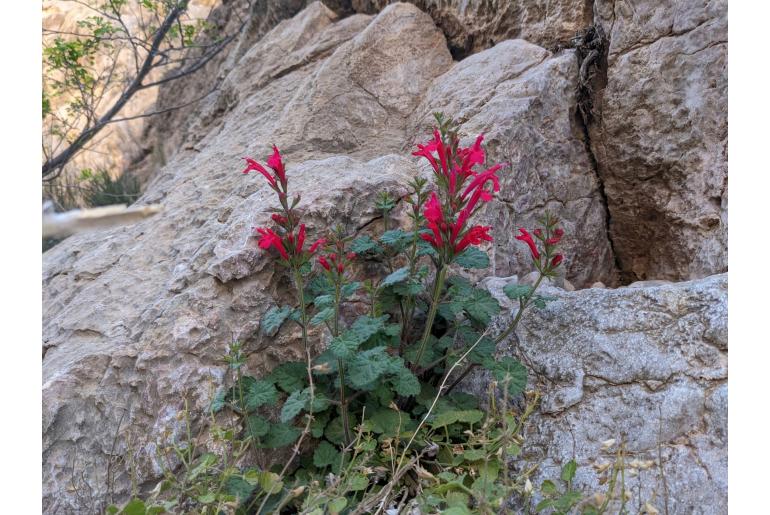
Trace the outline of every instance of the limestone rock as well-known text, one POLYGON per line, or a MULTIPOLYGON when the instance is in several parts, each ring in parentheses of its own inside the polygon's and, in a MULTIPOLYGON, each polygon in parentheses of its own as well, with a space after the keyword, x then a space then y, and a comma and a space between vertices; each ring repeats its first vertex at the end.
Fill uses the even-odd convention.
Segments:
MULTIPOLYGON (((668 502, 668 513, 722 514, 727 512, 727 274, 689 282, 633 289, 564 291, 546 286, 544 291, 557 298, 540 311, 534 310, 523 318, 518 330, 519 344, 504 342, 500 351, 513 354, 524 352, 537 373, 530 373, 530 387, 544 392, 539 413, 531 419, 527 439, 527 457, 540 462, 539 479, 558 478, 559 468, 574 456, 579 466, 577 485, 584 493, 606 491, 606 486, 599 486, 593 464, 613 460, 600 452, 603 440, 623 438, 634 459, 657 460, 660 451, 668 488, 667 502, 660 486, 657 466, 627 484, 635 499, 650 500, 654 489, 659 493, 653 504, 664 514, 663 503, 668 502)), ((504 280, 484 283, 500 299, 504 280)), ((482 389, 484 381, 479 375, 473 388, 482 389)), ((499 326, 512 317, 506 315, 499 326)))
POLYGON ((684 280, 721 272, 727 270, 727 1, 704 2, 692 1, 664 5, 654 0, 633 4, 597 1, 596 21, 603 25, 609 39, 605 87, 597 89, 597 121, 591 128, 591 138, 607 198, 611 222, 611 237, 624 275, 630 280, 653 278, 684 280))
MULTIPOLYGON (((578 31, 591 23, 590 2, 578 0, 538 0, 523 2, 515 2, 508 0, 408 0, 431 15, 446 36, 451 50, 456 57, 463 57, 493 46, 503 40, 520 38, 547 48, 553 47, 568 40, 578 31)), ((352 0, 352 6, 357 12, 374 13, 393 0, 352 0)))

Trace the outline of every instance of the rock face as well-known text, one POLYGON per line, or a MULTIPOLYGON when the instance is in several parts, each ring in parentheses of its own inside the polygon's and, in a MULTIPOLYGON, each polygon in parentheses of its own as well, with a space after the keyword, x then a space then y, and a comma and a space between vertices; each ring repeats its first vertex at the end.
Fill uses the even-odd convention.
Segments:
MULTIPOLYGON (((591 23, 591 2, 584 0, 534 0, 523 2, 504 0, 410 0, 417 6, 431 15, 446 36, 450 48, 455 56, 460 58, 490 47, 503 40, 520 38, 548 48, 553 47, 568 40, 578 31, 591 23)), ((375 13, 393 1, 389 0, 352 0, 351 5, 358 12, 375 13)))
MULTIPOLYGON (((382 189, 401 199, 406 180, 428 169, 410 154, 415 140, 425 140, 433 111, 443 110, 458 121, 465 141, 484 131, 491 162, 506 161, 499 201, 482 215, 495 227, 492 274, 500 276, 530 272, 530 262, 513 238, 516 227, 530 226, 546 207, 560 217, 566 229, 566 279, 580 289, 598 281, 617 286, 616 258, 639 279, 679 279, 720 270, 703 264, 722 260, 718 228, 704 228, 709 215, 698 191, 724 179, 724 157, 708 143, 721 125, 720 100, 710 85, 719 64, 690 62, 725 46, 717 44, 690 56, 665 54, 683 67, 681 87, 692 92, 688 124, 652 126, 621 102, 622 88, 654 87, 672 107, 684 93, 665 81, 624 83, 663 61, 644 52, 696 36, 711 25, 677 10, 678 26, 700 28, 630 50, 636 43, 617 45, 600 105, 609 120, 590 129, 590 142, 576 116, 577 58, 571 49, 554 53, 542 47, 583 25, 585 10, 566 1, 509 6, 517 16, 499 17, 483 3, 436 3, 427 14, 411 4, 390 4, 375 16, 351 13, 355 3, 335 2, 334 11, 319 2, 269 0, 238 43, 207 66, 204 74, 161 90, 159 104, 194 97, 221 77, 221 87, 190 111, 169 113, 145 134, 164 165, 154 172, 140 203, 163 203, 165 212, 133 226, 73 236, 43 255, 43 494, 46 513, 92 513, 128 494, 134 470, 139 487, 153 487, 160 472, 154 453, 160 436, 182 430, 176 417, 188 399, 192 413, 202 413, 224 376, 221 356, 233 338, 245 343, 249 370, 258 375, 300 354, 292 334, 266 341, 258 330, 261 314, 289 293, 289 282, 256 247, 250 229, 267 221, 273 200, 268 187, 258 178, 240 175, 242 156, 264 157, 273 142, 286 154, 292 190, 300 193, 310 234, 341 221, 351 235, 378 223, 373 200, 382 189), (525 36, 533 41, 507 40, 456 63, 437 13, 453 9, 476 21, 462 30, 499 26, 498 38, 525 36), (639 214, 648 190, 639 182, 651 165, 667 173, 649 178, 648 185, 672 184, 666 206, 656 205, 669 241, 639 214), (647 156, 658 131, 663 141, 647 156), (645 250, 654 235, 657 255, 645 250), (602 180, 612 216, 607 218, 602 180), (692 214, 697 230, 683 221, 692 214), (621 146, 607 137, 626 138, 621 146)), ((721 433, 725 331, 699 329, 713 313, 715 326, 724 322, 725 276, 689 284, 562 293, 537 320, 524 325, 523 338, 560 387, 549 394, 534 437, 555 441, 553 448, 541 445, 543 456, 555 464, 565 456, 567 418, 579 413, 587 432, 581 453, 631 422, 589 431, 602 409, 630 410, 635 401, 649 412, 660 402, 667 418, 666 450, 672 474, 693 474, 691 494, 677 494, 684 504, 720 491, 723 479, 721 433), (711 468, 689 467, 693 455, 711 468), (715 488, 700 478, 701 470, 708 470, 715 488), (679 431, 689 420, 697 430, 692 434, 679 431)), ((641 440, 628 440, 642 450, 649 451, 652 417, 644 417, 641 440)), ((608 33, 641 37, 629 28, 634 19, 608 26, 608 33)), ((219 27, 234 20, 225 5, 214 13, 219 27)), ((466 48, 479 51, 492 43, 474 36, 466 48)), ((641 100, 662 119, 652 91, 641 100)))
MULTIPOLYGON (((595 465, 613 461, 612 453, 601 452, 602 442, 609 439, 624 440, 631 456, 627 460, 657 460, 660 452, 665 487, 657 465, 626 483, 633 496, 633 504, 648 501, 662 513, 726 514, 727 510, 727 274, 684 283, 628 289, 606 290, 589 289, 572 292, 547 287, 548 294, 557 298, 541 311, 533 310, 523 318, 518 330, 519 346, 511 342, 501 344, 503 353, 519 354, 523 350, 536 373, 530 373, 530 386, 544 392, 539 412, 530 420, 527 438, 528 458, 540 463, 540 479, 558 479, 560 467, 574 457, 579 467, 576 481, 584 492, 607 492, 607 485, 599 486, 595 465)), ((495 278, 487 281, 488 288, 503 302, 510 303, 500 289, 511 280, 495 278)), ((483 378, 476 377, 476 388, 483 389, 483 378)))
POLYGON ((597 1, 596 17, 609 38, 605 87, 597 90, 598 120, 591 129, 591 137, 611 216, 611 236, 621 268, 628 280, 659 279, 684 280, 721 272, 727 270, 727 1, 720 0, 713 2, 686 1, 667 6, 654 1, 631 4, 597 1))

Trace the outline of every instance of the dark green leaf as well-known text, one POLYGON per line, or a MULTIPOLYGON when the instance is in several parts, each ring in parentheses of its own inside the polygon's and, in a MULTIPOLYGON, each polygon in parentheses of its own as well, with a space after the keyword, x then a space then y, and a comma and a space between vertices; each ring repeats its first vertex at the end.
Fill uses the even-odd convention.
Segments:
POLYGON ((121 512, 121 514, 126 515, 146 515, 146 506, 144 502, 140 499, 133 499, 127 503, 121 512))
POLYGON ((493 375, 500 384, 508 383, 508 391, 511 396, 516 396, 522 393, 526 387, 527 379, 527 369, 518 361, 511 357, 504 357, 497 361, 490 360, 484 365, 492 371, 493 375))
POLYGON ((361 282, 356 281, 343 285, 341 289, 341 297, 344 299, 349 297, 355 294, 359 290, 361 286, 361 282))
POLYGON ((512 300, 517 300, 526 297, 531 294, 533 290, 532 286, 524 284, 510 283, 503 288, 503 292, 512 300))
POLYGON ((393 387, 398 394, 402 396, 414 396, 420 393, 420 383, 416 376, 409 370, 402 366, 401 370, 392 381, 393 387))
POLYGON ((264 405, 274 405, 277 401, 277 391, 273 383, 267 380, 260 380, 258 381, 251 381, 244 385, 244 394, 245 406, 248 411, 253 411, 264 405))
POLYGON ((362 254, 370 251, 373 252, 378 252, 381 250, 378 244, 370 237, 366 235, 358 237, 351 242, 350 249, 357 254, 362 254))
POLYGON ((467 269, 485 269, 489 267, 490 261, 487 253, 482 251, 475 247, 469 247, 459 255, 454 258, 454 262, 460 266, 467 269))
POLYGON ((274 382, 283 390, 289 394, 304 387, 305 382, 307 378, 307 371, 306 364, 301 362, 288 362, 280 365, 273 370, 269 376, 269 379, 274 382))
POLYGON ((313 464, 317 467, 322 468, 331 465, 335 465, 339 463, 340 453, 336 447, 327 441, 320 442, 313 455, 313 464))
POLYGON ((284 321, 288 318, 292 311, 291 307, 286 306, 282 307, 271 307, 263 316, 260 323, 263 333, 269 336, 273 336, 277 333, 284 321))
POLYGON ((270 426, 269 422, 259 415, 251 415, 246 418, 246 431, 249 436, 255 439, 263 437, 268 433, 270 426))
POLYGON ((380 284, 382 287, 391 285, 405 281, 409 275, 409 267, 402 267, 385 277, 380 284))
POLYGON ((389 318, 388 314, 381 317, 375 318, 367 316, 361 316, 347 329, 330 343, 329 348, 338 358, 347 359, 357 350, 360 345, 366 341, 376 333, 384 328, 384 323, 389 318))
POLYGON ((281 423, 271 425, 267 435, 262 443, 261 447, 268 448, 278 448, 287 446, 295 442, 301 432, 299 429, 288 424, 281 423))
POLYGON ((576 462, 573 460, 571 460, 565 464, 562 469, 561 474, 561 479, 567 482, 571 481, 574 477, 576 472, 577 466, 576 462))
POLYGON ((286 400, 281 410, 280 420, 285 423, 290 421, 306 407, 310 397, 310 392, 308 388, 303 390, 293 392, 286 400))
POLYGON ((395 357, 388 354, 385 347, 380 346, 358 353, 349 361, 350 365, 348 373, 350 382, 355 388, 364 389, 370 386, 370 384, 393 369, 395 357))
POLYGON ((239 475, 230 475, 225 482, 225 491, 230 495, 234 496, 241 502, 249 498, 256 486, 251 484, 239 475))
POLYGON ((334 315, 335 311, 334 307, 327 307, 322 309, 311 318, 310 324, 314 326, 319 325, 331 319, 334 315))

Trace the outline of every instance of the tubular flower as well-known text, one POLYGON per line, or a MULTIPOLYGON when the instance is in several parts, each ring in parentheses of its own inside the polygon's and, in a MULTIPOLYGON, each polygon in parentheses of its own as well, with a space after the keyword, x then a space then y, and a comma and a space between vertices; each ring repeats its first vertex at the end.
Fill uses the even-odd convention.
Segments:
POLYGON ((260 234, 258 244, 260 248, 265 250, 274 246, 284 260, 289 260, 289 256, 284 246, 281 238, 271 229, 257 228, 256 231, 260 234))
POLYGON ((303 251, 304 242, 306 237, 306 228, 305 224, 300 224, 297 239, 296 249, 296 253, 299 254, 303 251))
POLYGON ((483 241, 493 241, 493 237, 487 233, 491 228, 491 226, 484 226, 476 225, 478 226, 471 227, 462 239, 455 245, 454 250, 457 255, 471 245, 478 245, 483 241))
POLYGON ((431 195, 430 199, 426 202, 423 213, 427 221, 434 224, 439 224, 443 219, 443 215, 438 197, 434 191, 431 195))
POLYGON ((518 240, 522 241, 528 245, 530 249, 533 259, 538 260, 540 259, 540 255, 531 235, 524 228, 520 228, 519 230, 521 234, 515 237, 518 240))
POLYGON ((559 228, 555 229, 554 229, 552 237, 546 240, 546 244, 550 246, 552 246, 558 244, 562 238, 564 233, 563 229, 559 228))
POLYGON ((246 160, 248 167, 242 172, 247 175, 251 170, 257 171, 263 175, 275 190, 277 186, 275 179, 265 168, 252 158, 243 158, 246 160))
POLYGON ((288 221, 289 220, 287 218, 277 213, 275 213, 271 215, 271 219, 276 223, 281 226, 285 226, 288 221))
POLYGON ((330 265, 324 256, 319 256, 317 259, 318 263, 325 269, 328 271, 332 270, 330 265))
POLYGON ((286 184, 285 168, 278 148, 273 144, 273 154, 269 157, 267 161, 267 165, 275 172, 282 185, 286 184))
POLYGON ((322 238, 312 244, 309 248, 309 250, 310 254, 314 254, 318 249, 318 248, 326 244, 326 239, 322 238))
POLYGON ((492 167, 478 174, 468 186, 463 193, 462 198, 465 199, 474 189, 483 189, 487 182, 491 182, 493 186, 493 191, 498 192, 500 188, 499 179, 495 173, 503 166, 499 164, 497 164, 492 167))
POLYGON ((563 258, 562 254, 557 254, 552 258, 551 263, 551 268, 555 268, 559 266, 562 262, 563 258))

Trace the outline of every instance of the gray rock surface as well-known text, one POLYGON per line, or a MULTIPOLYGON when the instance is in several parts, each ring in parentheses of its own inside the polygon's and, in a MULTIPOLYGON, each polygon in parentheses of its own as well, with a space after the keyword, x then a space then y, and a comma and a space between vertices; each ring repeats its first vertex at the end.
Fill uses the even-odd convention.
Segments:
MULTIPOLYGON (((454 63, 445 37, 428 14, 409 4, 393 4, 375 16, 359 14, 343 18, 320 3, 312 3, 290 19, 307 2, 275 0, 234 47, 208 66, 203 75, 161 91, 160 102, 188 98, 222 77, 222 88, 188 112, 175 112, 157 122, 147 134, 154 172, 140 203, 163 203, 164 213, 135 225, 73 236, 43 255, 43 496, 46 513, 87 513, 99 511, 113 492, 118 500, 130 489, 128 455, 141 487, 153 486, 160 472, 154 457, 158 438, 168 430, 173 437, 180 429, 176 416, 189 398, 192 413, 203 411, 224 374, 221 357, 229 341, 240 339, 250 354, 249 370, 258 375, 300 354, 293 334, 281 334, 267 342, 258 331, 258 319, 273 303, 286 301, 288 283, 249 237, 252 227, 264 223, 273 200, 261 177, 241 176, 242 156, 264 157, 273 142, 285 152, 293 190, 301 192, 310 234, 339 220, 352 233, 377 224, 372 199, 382 188, 401 198, 405 180, 427 169, 409 154, 415 141, 424 139, 431 111, 442 109, 461 122, 461 135, 468 140, 484 130, 491 161, 508 161, 513 167, 504 173, 500 203, 483 214, 495 226, 492 275, 530 272, 529 259, 513 238, 516 227, 530 225, 546 206, 561 217, 566 228, 566 280, 580 289, 598 281, 614 287, 616 270, 600 183, 576 115, 576 57, 570 49, 555 54, 524 40, 506 41, 454 63)), ((660 401, 673 421, 667 438, 689 419, 698 430, 684 443, 667 444, 668 464, 686 464, 670 474, 692 474, 692 493, 680 496, 686 503, 697 494, 713 504, 724 480, 721 439, 724 416, 722 389, 727 372, 713 364, 725 357, 726 335, 722 329, 695 330, 707 311, 724 305, 726 279, 717 277, 690 284, 634 289, 563 292, 542 316, 543 330, 526 323, 524 336, 561 387, 545 400, 551 411, 538 422, 541 441, 552 437, 555 448, 540 447, 554 466, 564 455, 566 419, 584 408, 587 428, 602 409, 631 409, 626 397, 650 410, 660 401), (560 340, 575 352, 559 352, 548 327, 560 340), (689 467, 694 455, 712 468, 689 467), (636 358, 647 354, 655 359, 643 367, 636 358), (620 362, 616 346, 635 360, 620 362), (702 475, 710 473, 715 486, 702 482, 702 475), (696 399, 695 405, 682 407, 683 399, 696 399)), ((636 135, 617 148, 592 135, 594 154, 622 167, 599 165, 611 207, 622 198, 634 199, 640 183, 611 179, 637 162, 658 129, 641 125, 626 113, 636 135)), ((521 29, 503 37, 572 31, 577 11, 567 11, 568 2, 548 2, 547 16, 536 15, 538 3, 530 4, 521 29)), ((704 118, 681 127, 664 124, 663 141, 691 138, 691 127, 720 125, 718 101, 714 112, 703 106, 704 118)), ((714 178, 704 170, 722 170, 717 154, 708 169, 689 152, 681 161, 689 185, 714 178)), ((707 273, 697 262, 720 259, 720 247, 685 232, 702 251, 692 254, 692 275, 707 273)), ((680 270, 685 247, 660 245, 655 260, 680 270)), ((620 131, 621 107, 603 100, 602 109, 618 109, 602 131, 620 131)), ((684 70, 696 94, 710 82, 700 82, 694 65, 684 70)), ((601 437, 620 424, 585 434, 585 452, 601 437)), ((678 279, 671 274, 648 267, 639 278, 678 279)), ((620 239, 624 264, 639 250, 620 239)), ((649 445, 651 421, 644 419, 639 444, 649 445)), ((233 22, 232 14, 223 8, 215 12, 222 27, 233 22)), ((665 38, 625 55, 644 52, 673 38, 665 38)), ((648 237, 627 227, 628 239, 648 237)), ((723 312, 714 312, 718 324, 727 320, 723 312)), ((664 98, 677 94, 663 84, 664 98)), ((474 7, 480 27, 483 9, 474 7)), ((721 49, 719 43, 695 55, 721 49)))
POLYGON ((726 0, 671 2, 646 1, 633 3, 596 1, 595 15, 609 39, 605 87, 597 86, 597 121, 591 126, 591 140, 606 193, 611 221, 611 236, 622 271, 628 280, 660 279, 685 280, 722 272, 727 269, 727 4, 726 0))
MULTIPOLYGON (((517 331, 520 343, 501 342, 500 353, 518 355, 534 367, 529 386, 543 392, 540 408, 529 422, 525 455, 540 464, 538 479, 558 479, 560 467, 574 457, 580 467, 576 482, 584 492, 607 492, 607 485, 601 486, 594 466, 613 461, 612 452, 602 452, 602 443, 608 439, 625 440, 630 460, 655 460, 656 465, 626 483, 633 496, 632 506, 648 501, 663 514, 667 503, 669 513, 723 514, 727 512, 727 274, 684 283, 616 290, 592 289, 570 292, 547 286, 544 291, 557 298, 541 310, 533 310, 524 317, 517 331), (660 453, 667 494, 657 464, 660 453)), ((513 279, 493 278, 484 283, 497 298, 510 305, 501 288, 513 279)), ((484 377, 476 375, 474 389, 484 389, 484 377)), ((513 317, 506 315, 498 323, 501 327, 513 317)))

